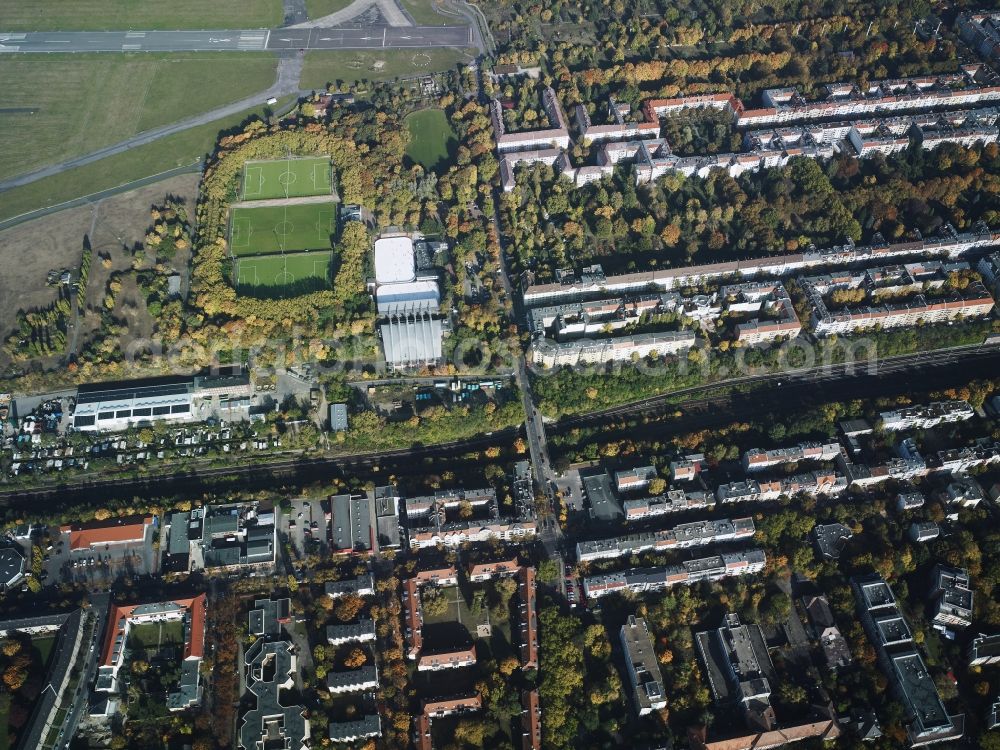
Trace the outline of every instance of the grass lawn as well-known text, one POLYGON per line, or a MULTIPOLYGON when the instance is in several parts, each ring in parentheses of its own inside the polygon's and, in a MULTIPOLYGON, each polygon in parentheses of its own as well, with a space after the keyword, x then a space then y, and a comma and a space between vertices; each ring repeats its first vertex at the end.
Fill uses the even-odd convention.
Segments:
POLYGON ((335 231, 335 205, 330 203, 278 206, 250 207, 239 207, 231 209, 230 236, 230 247, 234 256, 262 255, 285 252, 330 248, 330 235, 335 231))
POLYGON ((48 660, 56 642, 56 637, 46 637, 42 638, 32 638, 32 645, 39 651, 41 664, 44 666, 48 664, 48 660))
POLYGON ((374 81, 443 71, 455 67, 458 63, 470 60, 472 55, 468 50, 452 48, 432 48, 415 50, 406 49, 369 51, 310 51, 306 53, 300 84, 304 89, 324 89, 328 83, 338 81, 352 82, 365 80, 374 81))
MULTIPOLYGON (((190 164, 213 149, 220 132, 238 126, 251 115, 263 115, 264 106, 244 111, 237 115, 175 134, 146 145, 98 161, 3 193, 0 202, 0 219, 4 219, 118 186, 186 164, 190 164)), ((275 106, 276 110, 291 101, 291 97, 286 97, 275 106)))
POLYGON ((450 125, 444 110, 433 108, 412 113, 405 119, 411 136, 406 152, 411 159, 428 169, 433 169, 438 165, 447 161, 451 150, 457 143, 457 137, 450 125))
POLYGON ((401 4, 418 25, 424 26, 447 25, 459 23, 465 22, 461 17, 450 17, 439 14, 434 9, 437 4, 434 0, 401 0, 401 4))
POLYGON ((350 5, 353 0, 305 0, 307 12, 309 19, 314 20, 341 10, 350 5))
POLYGON ((0 117, 0 178, 12 176, 41 166, 85 154, 127 138, 139 132, 181 120, 268 89, 275 80, 277 60, 273 52, 247 53, 222 53, 39 55, 0 56, 0 89, 4 94, 0 117))
POLYGON ((290 159, 247 162, 244 166, 242 197, 246 200, 252 200, 327 195, 332 194, 331 166, 328 158, 294 158, 290 159))
POLYGON ((0 29, 7 31, 24 31, 45 30, 56 31, 118 29, 216 29, 277 27, 283 19, 282 0, 172 0, 168 2, 151 2, 147 0, 23 0, 9 0, 0 4, 0 29))
POLYGON ((308 285, 312 286, 316 281, 321 282, 320 288, 325 288, 328 284, 333 251, 315 251, 311 252, 239 258, 236 265, 236 288, 278 288, 308 285))
POLYGON ((160 623, 144 623, 132 625, 129 630, 129 641, 132 646, 147 649, 155 649, 161 646, 170 645, 182 645, 184 641, 184 633, 183 622, 179 620, 172 620, 160 623))

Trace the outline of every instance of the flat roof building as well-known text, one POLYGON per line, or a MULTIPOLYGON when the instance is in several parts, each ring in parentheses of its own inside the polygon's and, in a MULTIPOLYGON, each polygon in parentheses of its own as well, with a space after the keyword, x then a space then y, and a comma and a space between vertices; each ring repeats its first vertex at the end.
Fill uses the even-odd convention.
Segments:
POLYGON ((378 238, 374 244, 374 259, 376 283, 380 285, 412 281, 415 276, 415 256, 412 239, 407 236, 393 236, 378 238))
POLYGON ((192 378, 174 378, 151 381, 139 381, 127 384, 96 384, 79 386, 77 394, 76 405, 73 411, 73 429, 80 431, 120 431, 134 425, 162 421, 192 421, 194 417, 193 403, 194 385, 192 378))
POLYGON ((725 616, 723 625, 715 630, 696 633, 696 645, 714 699, 718 704, 736 706, 742 711, 748 727, 759 731, 770 731, 776 726, 777 720, 770 702, 771 684, 774 680, 774 670, 762 632, 757 624, 742 625, 737 614, 731 612, 725 616))
POLYGON ((626 667, 631 680, 631 690, 636 711, 639 717, 666 707, 666 695, 662 676, 645 619, 630 615, 620 631, 620 639, 624 650, 626 667))
POLYGON ((829 560, 835 560, 839 558, 847 542, 852 538, 853 534, 849 527, 840 523, 814 526, 813 533, 817 549, 822 557, 829 560))
POLYGON ((978 635, 970 644, 968 653, 969 663, 970 666, 977 666, 1000 663, 1000 635, 978 635))
POLYGON ((358 553, 377 552, 376 523, 374 515, 374 501, 366 495, 355 495, 343 494, 330 497, 331 517, 330 525, 332 550, 336 553, 358 553))
POLYGON ((886 582, 877 574, 853 578, 852 585, 857 600, 862 624, 875 649, 879 663, 889 679, 893 692, 905 709, 908 740, 912 748, 961 738, 964 733, 964 715, 949 716, 922 658, 915 648, 909 626, 899 609, 894 594, 886 582))
POLYGON ((10 588, 16 585, 23 579, 25 571, 25 559, 24 554, 20 547, 14 546, 0 548, 0 588, 10 588))
POLYGON ((238 733, 238 747, 242 750, 260 750, 273 747, 282 750, 306 750, 310 736, 310 723, 305 717, 305 706, 294 704, 286 705, 281 702, 282 693, 292 688, 297 668, 297 658, 291 643, 286 640, 270 641, 262 638, 251 644, 244 656, 247 692, 253 699, 253 705, 242 717, 238 733))
POLYGON ((167 558, 176 567, 191 571, 206 569, 268 568, 275 563, 277 540, 273 509, 255 502, 220 505, 209 505, 186 512, 174 513, 169 517, 167 558))
POLYGON ((930 596, 932 601, 933 623, 937 626, 943 627, 966 628, 972 624, 973 612, 973 595, 969 574, 967 570, 939 564, 934 567, 930 596))
POLYGON ((281 635, 282 626, 290 622, 290 599, 284 598, 282 599, 259 599, 254 601, 254 608, 248 613, 248 632, 258 637, 265 636, 269 637, 281 635))
POLYGON ((336 403, 329 406, 329 412, 330 428, 332 432, 346 432, 348 429, 348 414, 347 405, 343 403, 336 403))
POLYGON ((607 473, 602 473, 597 475, 588 476, 583 478, 583 487, 584 493, 590 505, 591 516, 600 521, 612 521, 623 516, 622 508, 612 489, 611 480, 607 473))

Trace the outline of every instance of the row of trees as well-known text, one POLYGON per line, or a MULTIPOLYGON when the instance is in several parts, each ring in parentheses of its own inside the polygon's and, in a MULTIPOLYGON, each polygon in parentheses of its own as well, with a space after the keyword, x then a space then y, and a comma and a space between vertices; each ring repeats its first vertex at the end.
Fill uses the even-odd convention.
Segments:
POLYGON ((888 159, 877 157, 863 160, 844 154, 826 163, 802 157, 784 166, 734 178, 719 169, 702 178, 669 174, 655 183, 638 189, 626 168, 613 177, 577 188, 557 178, 550 166, 519 172, 517 189, 503 196, 503 213, 519 268, 531 268, 539 281, 552 280, 556 268, 600 262, 609 274, 800 251, 812 244, 821 247, 871 238, 877 233, 890 241, 935 234, 946 222, 963 231, 981 219, 992 225, 1000 223, 1000 151, 996 144, 966 148, 948 144, 930 152, 915 147, 888 159))
POLYGON ((833 52, 849 49, 864 41, 864 29, 871 21, 876 35, 882 30, 913 30, 913 20, 924 18, 930 9, 927 5, 895 2, 873 6, 850 0, 793 0, 779 4, 745 3, 735 5, 717 0, 686 0, 680 3, 644 2, 637 0, 617 0, 611 4, 589 0, 580 4, 570 4, 557 0, 535 3, 524 0, 506 0, 486 7, 494 32, 500 42, 502 61, 529 62, 540 53, 548 52, 563 56, 574 65, 595 64, 634 59, 645 59, 671 53, 675 47, 684 52, 691 46, 720 41, 731 45, 767 39, 776 30, 814 26, 824 30, 842 45, 833 52), (853 38, 840 30, 846 25, 853 31, 853 38))

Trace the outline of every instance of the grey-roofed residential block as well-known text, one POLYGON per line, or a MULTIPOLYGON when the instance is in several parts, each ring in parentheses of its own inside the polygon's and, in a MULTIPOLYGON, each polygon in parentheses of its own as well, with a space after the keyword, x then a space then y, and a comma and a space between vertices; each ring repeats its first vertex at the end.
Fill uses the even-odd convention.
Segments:
POLYGON ((373 664, 352 671, 340 672, 328 672, 326 681, 329 692, 336 694, 376 689, 379 685, 377 667, 373 664))
POLYGON ((290 602, 289 598, 277 599, 259 599, 254 602, 254 607, 249 613, 249 632, 254 635, 261 636, 277 636, 281 634, 281 624, 290 620, 290 602))
POLYGON ((968 653, 970 666, 975 666, 1000 663, 1000 635, 992 635, 986 636, 980 635, 973 640, 969 647, 968 653))
POLYGON ((353 578, 337 581, 327 582, 325 585, 325 595, 335 598, 349 594, 356 594, 360 596, 371 596, 375 593, 373 578, 370 573, 360 575, 353 578))
POLYGON ((20 547, 14 546, 0 548, 0 587, 9 588, 19 583, 24 576, 25 568, 25 557, 20 547))
POLYGON ((363 618, 354 623, 328 625, 326 629, 326 635, 328 643, 335 646, 353 642, 360 642, 373 641, 376 635, 374 621, 369 618, 363 618))
POLYGON ((362 739, 377 737, 381 736, 381 726, 379 714, 371 714, 354 721, 340 722, 330 722, 328 729, 329 739, 334 742, 356 742, 362 739))
POLYGON ((875 648, 879 663, 889 679, 894 693, 904 706, 907 735, 911 746, 915 747, 960 738, 964 733, 964 715, 949 716, 922 658, 914 647, 910 628, 898 607, 892 590, 880 576, 873 574, 852 579, 852 585, 859 607, 862 625, 875 648))
POLYGON ((753 520, 748 517, 733 520, 727 519, 700 521, 679 525, 671 529, 653 532, 646 532, 607 539, 577 542, 577 558, 580 562, 629 555, 650 549, 665 551, 749 538, 755 533, 753 520))
POLYGON ((626 624, 621 627, 620 638, 624 650, 626 667, 631 680, 631 690, 637 714, 642 716, 666 706, 666 694, 661 673, 647 625, 644 619, 629 615, 626 624))
POLYGON ((825 525, 816 525, 813 530, 816 546, 822 557, 831 560, 838 560, 844 547, 853 534, 849 527, 840 523, 834 523, 825 525))
POLYGON ((602 521, 612 521, 622 516, 624 512, 612 489, 610 478, 605 472, 597 475, 589 476, 583 478, 584 493, 590 505, 591 515, 596 519, 602 521))

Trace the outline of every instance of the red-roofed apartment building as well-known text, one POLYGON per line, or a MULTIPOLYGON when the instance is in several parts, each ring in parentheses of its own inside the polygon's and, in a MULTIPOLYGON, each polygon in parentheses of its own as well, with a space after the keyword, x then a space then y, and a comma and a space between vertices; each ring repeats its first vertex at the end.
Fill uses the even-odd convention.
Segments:
POLYGON ((147 530, 153 524, 153 516, 147 515, 92 522, 84 524, 62 525, 59 532, 69 535, 69 547, 71 552, 77 552, 95 550, 111 545, 144 544, 147 530))
POLYGON ((514 558, 509 560, 481 563, 470 563, 468 567, 468 577, 470 582, 480 582, 489 580, 496 576, 516 575, 520 569, 517 559, 514 558))
POLYGON ((117 693, 119 686, 118 676, 129 649, 129 636, 131 628, 136 625, 181 621, 183 628, 183 660, 181 666, 181 676, 177 688, 168 695, 167 702, 169 710, 177 711, 197 704, 200 700, 202 688, 200 684, 200 665, 204 656, 206 609, 206 594, 191 598, 143 604, 113 606, 109 618, 95 688, 98 692, 117 693))

